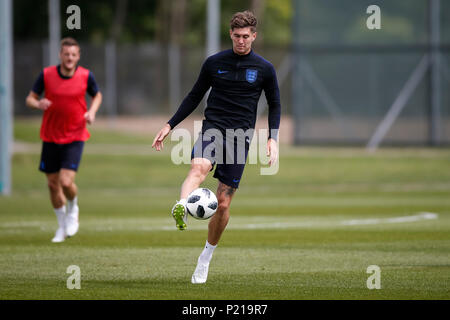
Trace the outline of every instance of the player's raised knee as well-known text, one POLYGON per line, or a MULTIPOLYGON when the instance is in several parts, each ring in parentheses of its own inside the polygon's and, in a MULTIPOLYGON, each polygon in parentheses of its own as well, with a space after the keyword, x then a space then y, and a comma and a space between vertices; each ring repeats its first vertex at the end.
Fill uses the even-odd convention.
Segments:
POLYGON ((51 192, 57 192, 59 190, 60 186, 58 180, 51 179, 50 178, 47 182, 48 187, 51 192))
POLYGON ((208 175, 210 168, 210 164, 205 162, 204 163, 194 164, 191 165, 191 167, 190 174, 195 176, 198 177, 205 177, 208 175))
POLYGON ((62 187, 62 188, 67 189, 67 188, 71 188, 73 184, 73 180, 69 177, 61 177, 59 182, 62 187))

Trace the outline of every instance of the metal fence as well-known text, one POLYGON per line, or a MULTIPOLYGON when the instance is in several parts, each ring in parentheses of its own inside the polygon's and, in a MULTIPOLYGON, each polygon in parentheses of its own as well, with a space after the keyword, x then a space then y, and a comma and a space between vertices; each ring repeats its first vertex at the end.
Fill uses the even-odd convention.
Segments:
POLYGON ((338 3, 325 0, 295 0, 293 65, 293 111, 295 127, 295 141, 300 144, 332 143, 365 145, 372 149, 381 144, 399 144, 442 145, 450 143, 450 109, 449 84, 450 42, 449 23, 443 18, 450 14, 450 2, 435 0, 389 1, 382 0, 376 2, 380 10, 381 29, 372 30, 367 27, 366 20, 370 17, 365 10, 374 2, 365 0, 359 1, 343 0, 338 3))
MULTIPOLYGON (((428 0, 393 1, 382 0, 376 1, 381 10, 381 30, 369 30, 366 25, 367 14, 366 9, 373 1, 339 0, 293 0, 292 47, 257 47, 255 51, 273 63, 277 70, 281 93, 283 115, 292 117, 294 123, 293 140, 299 144, 352 144, 375 147, 380 144, 419 145, 446 145, 450 143, 450 20, 443 18, 450 15, 450 1, 428 0)), ((155 43, 127 44, 108 43, 100 45, 81 43, 82 53, 80 64, 93 71, 104 95, 104 103, 99 115, 139 115, 171 114, 194 84, 205 56, 203 47, 186 47, 176 48, 155 43)), ((47 64, 48 43, 16 42, 14 47, 15 101, 15 115, 37 114, 25 107, 24 100, 40 70, 47 64)), ((258 113, 266 114, 263 94, 258 113)), ((201 114, 204 103, 194 113, 201 114)), ((222 50, 231 47, 222 42, 222 50)))
MULTIPOLYGON (((99 111, 99 115, 140 115, 169 114, 176 109, 186 94, 190 91, 198 76, 202 64, 205 59, 205 51, 203 47, 181 47, 179 55, 180 59, 180 67, 176 77, 169 77, 170 63, 170 48, 156 43, 126 44, 112 46, 104 45, 94 45, 87 43, 81 43, 81 65, 93 71, 100 88, 104 95, 104 104, 99 111), (178 82, 180 87, 178 96, 172 98, 170 87, 175 85, 174 81, 178 82), (111 72, 112 68, 116 72, 111 72)), ((14 46, 15 64, 15 115, 33 115, 36 111, 29 110, 25 105, 25 99, 39 73, 47 63, 48 44, 44 42, 16 42, 14 46)), ((288 53, 288 48, 273 48, 258 51, 277 66, 282 63, 283 59, 288 53)), ((290 82, 287 78, 281 86, 284 114, 290 113, 290 82)), ((195 112, 200 113, 204 110, 201 104, 195 112)))

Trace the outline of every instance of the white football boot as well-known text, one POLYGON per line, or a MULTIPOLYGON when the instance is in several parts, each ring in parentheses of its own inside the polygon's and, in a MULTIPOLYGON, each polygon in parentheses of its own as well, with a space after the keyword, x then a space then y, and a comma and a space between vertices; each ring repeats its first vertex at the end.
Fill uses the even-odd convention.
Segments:
POLYGON ((194 272, 191 279, 191 283, 194 284, 201 284, 206 282, 207 280, 209 267, 209 263, 207 264, 203 264, 205 263, 198 262, 198 263, 194 272))
POLYGON ((72 237, 73 236, 78 232, 79 226, 79 208, 77 204, 75 202, 75 204, 67 206, 67 213, 65 221, 65 231, 68 237, 72 237))
POLYGON ((58 243, 63 242, 66 238, 66 233, 63 227, 59 227, 56 232, 55 235, 52 240, 53 243, 58 243))
POLYGON ((65 230, 66 209, 67 208, 63 207, 58 209, 54 209, 58 223, 58 228, 55 234, 55 235, 51 241, 54 243, 58 243, 63 242, 66 238, 67 236, 65 230))

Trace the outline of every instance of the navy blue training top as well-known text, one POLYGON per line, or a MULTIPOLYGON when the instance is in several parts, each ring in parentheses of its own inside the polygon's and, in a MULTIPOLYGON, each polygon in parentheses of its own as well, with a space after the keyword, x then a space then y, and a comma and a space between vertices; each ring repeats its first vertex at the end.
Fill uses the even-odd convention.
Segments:
MULTIPOLYGON (((91 97, 95 97, 99 90, 97 83, 94 76, 92 72, 91 71, 89 72, 87 90, 88 93, 91 97)), ((41 71, 32 88, 32 91, 37 94, 40 95, 44 92, 45 88, 44 81, 44 73, 45 72, 41 71)), ((70 77, 65 76, 61 73, 60 69, 60 65, 58 65, 57 68, 58 74, 61 78, 66 79, 70 79, 70 77)))
POLYGON ((281 112, 280 95, 275 70, 271 63, 252 51, 246 55, 239 55, 230 49, 211 56, 203 63, 199 77, 189 94, 185 97, 176 113, 168 122, 172 129, 192 113, 201 101, 203 97, 210 87, 212 88, 207 101, 207 106, 204 112, 203 131, 214 127, 225 133, 225 129, 241 129, 245 130, 255 127, 258 102, 263 89, 269 106, 268 123, 270 131, 269 137, 277 139, 281 112))

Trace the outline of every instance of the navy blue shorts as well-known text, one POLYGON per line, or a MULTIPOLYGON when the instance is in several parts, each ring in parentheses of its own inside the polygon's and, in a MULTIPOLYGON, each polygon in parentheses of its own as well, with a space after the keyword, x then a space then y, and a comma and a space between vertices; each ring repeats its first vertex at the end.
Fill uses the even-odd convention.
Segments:
POLYGON ((211 135, 207 132, 200 135, 193 147, 191 155, 191 159, 198 158, 204 158, 210 160, 212 164, 211 172, 215 167, 214 177, 226 185, 237 189, 241 180, 247 159, 250 142, 250 137, 234 137, 228 140, 224 137, 217 142, 215 135, 211 135))
POLYGON ((67 144, 59 144, 47 142, 43 142, 39 170, 46 173, 54 173, 58 172, 62 169, 67 169, 77 171, 81 160, 84 145, 84 141, 77 141, 67 144))

